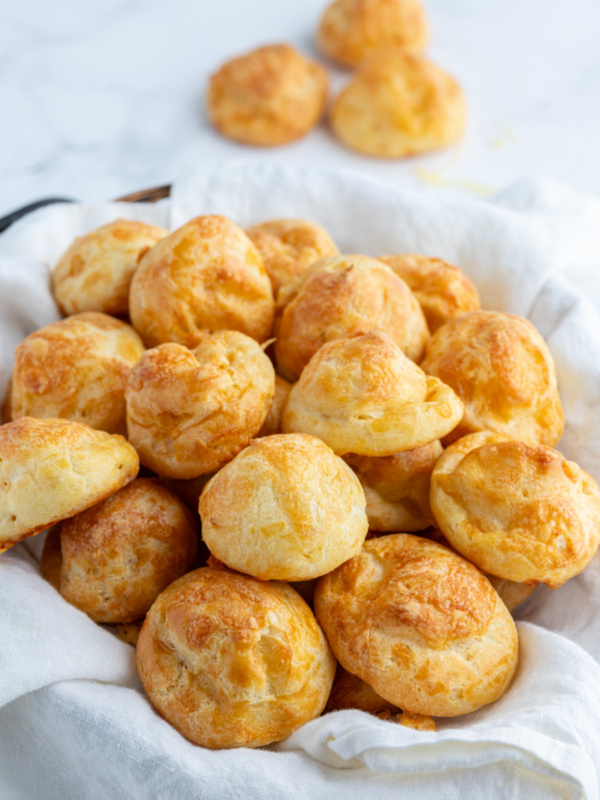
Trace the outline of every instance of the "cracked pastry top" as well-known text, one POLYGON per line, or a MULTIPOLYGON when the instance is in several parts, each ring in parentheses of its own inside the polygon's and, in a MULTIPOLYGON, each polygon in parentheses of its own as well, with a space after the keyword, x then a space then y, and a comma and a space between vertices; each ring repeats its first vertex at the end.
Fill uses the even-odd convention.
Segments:
POLYGON ((196 347, 192 350, 178 344, 166 343, 147 351, 130 374, 126 392, 128 433, 131 442, 138 452, 142 463, 162 476, 189 480, 216 471, 230 460, 256 436, 266 419, 273 400, 275 377, 271 362, 254 340, 238 331, 220 331, 213 334, 203 332, 198 334, 196 347))
POLYGON ((437 524, 452 546, 485 572, 509 580, 536 584, 542 582, 555 589, 585 568, 600 545, 600 491, 594 480, 574 462, 567 461, 559 452, 546 446, 526 443, 488 432, 480 432, 462 438, 447 448, 437 462, 431 477, 431 507, 437 524))
POLYGON ((258 250, 239 226, 223 216, 207 215, 194 218, 161 241, 142 258, 131 283, 129 302, 131 321, 148 348, 167 342, 174 342, 192 348, 200 341, 203 331, 224 329, 238 330, 261 342, 267 339, 271 332, 274 310, 271 284, 258 250))
POLYGON ((450 717, 471 712, 498 699, 507 689, 517 666, 518 638, 512 617, 487 579, 471 564, 445 547, 410 534, 390 534, 366 541, 360 554, 319 580, 315 592, 315 612, 336 657, 344 668, 370 685, 385 700, 412 714, 450 717))
POLYGON ((210 748, 259 747, 281 740, 322 712, 330 692, 336 664, 326 640, 309 607, 293 589, 285 583, 260 581, 228 570, 206 567, 187 574, 173 583, 158 598, 148 613, 137 644, 137 669, 146 693, 157 711, 185 737, 196 744, 210 748))
POLYGON ((281 434, 255 440, 211 479, 202 492, 199 504, 203 538, 213 555, 229 567, 263 580, 301 581, 323 575, 359 551, 368 529, 363 489, 352 470, 317 437, 300 434, 281 434))
POLYGON ((467 434, 487 430, 527 442, 555 446, 562 435, 564 424, 562 406, 558 392, 555 365, 546 343, 532 323, 522 317, 504 312, 477 310, 463 315, 446 323, 435 332, 427 344, 421 367, 427 374, 435 376, 454 389, 465 405, 463 419, 442 444, 447 444, 467 434))
POLYGON ((462 417, 462 403, 454 391, 439 380, 426 375, 388 336, 380 331, 369 331, 340 338, 326 344, 315 354, 290 392, 283 414, 282 425, 284 432, 304 432, 320 437, 339 455, 351 453, 367 456, 388 456, 425 445, 449 433, 462 417))

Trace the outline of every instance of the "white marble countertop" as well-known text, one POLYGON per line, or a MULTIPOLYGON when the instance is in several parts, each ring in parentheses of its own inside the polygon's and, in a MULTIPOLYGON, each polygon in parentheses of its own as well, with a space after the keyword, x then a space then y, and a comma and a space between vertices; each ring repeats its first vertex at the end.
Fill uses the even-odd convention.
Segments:
MULTIPOLYGON (((262 149, 240 146, 221 138, 210 126, 203 107, 207 76, 226 59, 265 43, 287 41, 316 57, 313 34, 325 0, 244 0, 54 0, 22 0, 0 8, 0 215, 19 205, 53 194, 88 200, 102 200, 171 181, 191 166, 239 157, 292 163, 338 165, 365 171, 399 185, 485 194, 530 175, 552 176, 588 193, 600 193, 600 47, 600 2, 596 0, 546 0, 425 0, 433 32, 427 55, 457 78, 466 90, 470 112, 467 135, 459 147, 431 156, 391 162, 362 157, 346 150, 334 140, 325 123, 302 140, 286 147, 262 149)), ((332 68, 334 89, 347 81, 347 74, 332 68)))

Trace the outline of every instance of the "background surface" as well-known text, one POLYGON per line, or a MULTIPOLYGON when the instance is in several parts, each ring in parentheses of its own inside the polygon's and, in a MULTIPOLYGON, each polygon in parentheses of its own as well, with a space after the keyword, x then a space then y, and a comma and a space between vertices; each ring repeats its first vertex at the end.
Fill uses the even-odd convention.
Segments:
MULTIPOLYGON (((325 124, 294 145, 265 150, 233 144, 219 137, 210 127, 203 107, 207 77, 226 59, 265 43, 290 42, 315 58, 314 33, 325 0, 56 0, 22 0, 0 5, 0 214, 45 195, 58 194, 86 200, 101 200, 173 180, 191 168, 239 157, 306 165, 337 165, 358 169, 401 186, 421 186, 430 191, 442 185, 447 192, 490 193, 528 175, 548 175, 586 192, 600 193, 600 49, 597 44, 600 27, 599 0, 548 0, 425 0, 432 33, 428 56, 458 79, 466 91, 470 112, 467 135, 460 147, 432 156, 404 161, 380 161, 352 154, 336 143, 325 124)), ((349 74, 332 68, 332 85, 337 90, 349 74)))

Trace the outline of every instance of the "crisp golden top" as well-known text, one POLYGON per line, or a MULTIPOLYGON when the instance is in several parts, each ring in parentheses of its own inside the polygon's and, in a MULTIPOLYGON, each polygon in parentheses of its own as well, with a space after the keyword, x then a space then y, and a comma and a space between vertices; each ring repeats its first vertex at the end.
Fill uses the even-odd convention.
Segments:
POLYGON ((260 581, 222 569, 202 568, 176 581, 160 595, 147 616, 137 647, 138 672, 148 696, 159 712, 185 736, 195 743, 212 748, 239 747, 258 747, 284 738, 301 725, 320 714, 325 705, 334 677, 335 663, 323 634, 309 608, 295 591, 285 583, 260 581))
POLYGON ((467 276, 459 268, 439 259, 416 254, 379 256, 379 260, 387 264, 398 276, 404 280, 413 292, 421 306, 431 334, 447 321, 463 314, 481 308, 477 289, 467 276))
POLYGON ((169 234, 168 230, 133 220, 119 219, 76 239, 59 260, 52 275, 52 286, 55 298, 63 314, 74 314, 87 311, 97 311, 118 316, 127 316, 129 289, 132 276, 144 254, 159 241, 169 234))
POLYGON ((132 322, 149 348, 167 342, 175 342, 192 348, 200 341, 202 330, 238 329, 260 342, 268 338, 272 327, 274 308, 271 285, 259 253, 242 229, 223 216, 208 215, 195 218, 161 241, 143 257, 131 283, 130 296, 130 313, 132 322))
POLYGON ((94 430, 86 425, 61 419, 37 419, 25 417, 0 427, 0 484, 2 488, 2 513, 0 517, 0 546, 13 544, 87 508, 111 494, 135 478, 139 468, 139 461, 135 450, 123 437, 94 430))
POLYGON ((350 468, 317 437, 298 434, 271 436, 255 440, 232 461, 213 477, 202 493, 199 506, 204 540, 213 554, 230 567, 266 580, 300 581, 323 575, 359 551, 368 530, 364 494, 358 480, 350 468))
POLYGON ((517 639, 512 618, 486 578, 472 565, 448 549, 422 538, 406 534, 392 534, 366 541, 361 552, 318 582, 315 592, 315 611, 336 656, 343 667, 371 685, 378 694, 403 709, 413 713, 448 716, 466 713, 498 698, 506 689, 516 667, 517 639))
POLYGON ((215 471, 229 461, 258 433, 268 414, 274 395, 275 376, 271 362, 254 340, 236 331, 221 331, 213 334, 198 332, 198 344, 192 352, 179 344, 164 344, 147 351, 131 373, 126 390, 128 431, 130 440, 139 452, 142 463, 165 477, 191 479, 215 471))
POLYGON ((482 430, 489 430, 523 441, 554 446, 562 435, 564 421, 553 359, 543 338, 529 321, 516 315, 501 312, 477 310, 452 320, 437 330, 428 343, 421 367, 427 374, 435 376, 453 388, 465 403, 465 413, 461 422, 444 443, 448 443, 466 434, 482 430))
POLYGON ((421 358, 429 334, 426 322, 418 302, 406 284, 386 266, 374 259, 358 255, 342 255, 320 259, 294 282, 281 290, 278 296, 278 318, 275 329, 276 339, 275 350, 278 367, 286 377, 297 378, 312 357, 322 345, 335 339, 358 331, 381 330, 388 334, 410 359, 417 361, 421 358))
POLYGON ((303 432, 319 436, 339 455, 350 453, 372 456, 387 456, 427 444, 452 430, 462 416, 462 404, 453 391, 439 381, 433 381, 415 364, 406 357, 390 337, 380 331, 368 331, 338 338, 322 347, 312 358, 291 390, 283 413, 282 424, 284 432, 303 432))
POLYGON ((464 97, 456 81, 436 66, 422 57, 398 51, 389 51, 370 58, 359 66, 353 77, 335 100, 331 113, 331 124, 335 135, 350 148, 369 155, 393 158, 407 156, 440 148, 459 140, 465 127, 466 107, 464 97))
POLYGON ((259 250, 272 283, 275 298, 281 287, 290 283, 316 261, 323 257, 338 254, 338 248, 324 228, 312 222, 295 219, 278 219, 253 226, 246 233, 259 250))
POLYGON ((144 350, 143 343, 130 325, 102 313, 89 312, 74 315, 56 323, 45 326, 26 337, 16 348, 11 393, 11 411, 13 419, 28 416, 42 418, 66 418, 111 433, 125 434, 125 387, 130 370, 139 360, 144 350))
POLYGON ((345 65, 354 66, 375 53, 393 48, 398 48, 411 52, 420 52, 425 48, 428 38, 428 28, 424 10, 419 0, 335 0, 325 11, 319 25, 317 39, 320 48, 327 56, 345 65))
MULTIPOLYGON (((109 623, 132 622, 144 616, 160 592, 194 565, 198 547, 196 524, 183 502, 156 480, 139 478, 103 501, 67 520, 53 530, 58 539, 60 559, 57 589, 66 600, 86 613, 97 622, 109 623)), ((47 538, 40 569, 44 575, 48 551, 52 546, 47 538)))
POLYGON ((227 62, 210 78, 207 100, 208 113, 215 127, 224 135, 235 140, 254 145, 278 145, 292 141, 306 134, 318 121, 323 113, 328 87, 328 74, 321 65, 308 59, 289 45, 280 44, 262 47, 227 62))
POLYGON ((449 447, 437 462, 431 480, 431 502, 436 522, 449 541, 457 550, 483 570, 499 577, 521 582, 545 582, 554 589, 586 567, 600 544, 600 490, 591 477, 573 462, 569 462, 557 451, 541 445, 532 445, 483 432, 465 437, 449 447))

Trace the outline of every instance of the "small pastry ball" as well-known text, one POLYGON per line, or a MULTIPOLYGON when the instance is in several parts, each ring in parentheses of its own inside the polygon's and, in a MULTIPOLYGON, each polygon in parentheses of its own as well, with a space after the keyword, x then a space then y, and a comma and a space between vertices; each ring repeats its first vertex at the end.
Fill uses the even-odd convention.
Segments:
POLYGON ((351 469, 316 437, 303 435, 276 435, 254 440, 232 461, 213 477, 202 492, 199 505, 203 538, 213 555, 231 568, 263 580, 303 581, 323 575, 360 551, 368 529, 363 489, 351 469))
POLYGON ((261 342, 269 337, 273 323, 274 305, 271 284, 258 251, 241 228, 225 217, 211 215, 195 218, 164 239, 143 257, 131 283, 130 294, 130 313, 132 323, 149 348, 167 342, 176 342, 192 349, 201 340, 203 331, 223 329, 238 330, 261 342))
POLYGON ((0 548, 13 544, 87 508, 103 499, 129 483, 137 476, 140 462, 134 448, 122 437, 95 430, 86 425, 61 419, 38 419, 25 417, 0 427, 0 486, 2 490, 2 509, 0 513, 0 548))
POLYGON ((52 277, 52 289, 56 300, 62 312, 67 315, 88 311, 96 311, 117 316, 127 316, 129 289, 132 277, 142 256, 159 241, 169 234, 168 230, 136 221, 118 219, 77 239, 61 257, 54 270, 52 277))
POLYGON ((292 385, 276 374, 275 379, 275 392, 272 405, 268 415, 263 424, 257 436, 263 437, 281 433, 281 422, 283 410, 292 385))
POLYGON ((527 442, 554 446, 562 436, 564 421, 553 359, 543 338, 529 321, 516 315, 500 312, 479 310, 462 315, 439 328, 428 343, 421 367, 427 374, 435 376, 451 387, 461 398, 465 406, 463 420, 443 443, 447 444, 469 433, 488 430, 527 442))
POLYGON ((198 545, 196 525, 190 513, 180 499, 156 480, 142 478, 136 480, 103 501, 56 526, 47 537, 40 565, 43 578, 54 553, 60 560, 57 589, 64 598, 98 623, 130 623, 144 616, 156 598, 167 586, 194 566, 198 545))
POLYGON ((322 712, 330 691, 335 671, 335 661, 324 636, 308 606, 289 585, 277 582, 264 582, 225 570, 206 567, 192 572, 176 581, 159 596, 147 616, 137 644, 137 670, 147 695, 159 713, 184 736, 194 743, 208 748, 259 747, 281 740, 322 712))
POLYGON ((388 532, 412 532, 426 529, 433 521, 429 501, 430 478, 435 464, 443 449, 438 440, 428 444, 386 457, 376 458, 351 454, 344 456, 344 460, 353 468, 365 492, 369 530, 388 532))
POLYGON ((282 44, 262 47, 227 62, 210 78, 207 101, 208 114, 213 124, 221 134, 233 140, 253 145, 270 146, 285 144, 302 137, 317 124, 323 112, 328 90, 328 78, 326 70, 319 64, 310 60, 289 45, 282 44))
POLYGON ((189 480, 216 471, 235 456, 258 433, 266 418, 273 400, 275 377, 271 362, 254 340, 236 331, 220 331, 213 334, 205 332, 197 336, 199 342, 193 351, 174 343, 164 344, 147 351, 131 373, 126 390, 128 438, 139 453, 142 464, 162 476, 189 480))
POLYGON ((42 418, 62 418, 84 423, 93 428, 111 433, 126 434, 125 407, 125 388, 131 368, 138 362, 144 351, 143 343, 133 328, 125 323, 101 313, 91 312, 75 315, 44 327, 26 337, 16 348, 12 384, 12 420, 27 416, 42 418))
POLYGON ((424 313, 431 334, 447 321, 463 314, 481 308, 477 289, 467 276, 459 268, 439 259, 416 254, 382 256, 378 259, 385 263, 401 278, 405 281, 415 295, 424 313))
POLYGON ((400 348, 382 331, 369 331, 340 338, 326 344, 314 355, 289 394, 282 418, 282 428, 285 433, 302 432, 320 437, 338 455, 388 456, 425 445, 447 434, 460 421, 463 411, 462 403, 454 392, 439 380, 433 380, 403 354, 400 348))
POLYGON ((557 588, 586 567, 600 545, 600 490, 594 480, 574 462, 566 461, 559 452, 543 445, 532 445, 488 432, 482 432, 464 437, 447 448, 436 464, 431 479, 430 503, 437 525, 454 548, 482 570, 498 577, 518 582, 545 583, 551 588, 557 588))
POLYGON ((279 219, 257 225, 247 230, 247 234, 259 250, 272 283, 275 298, 281 287, 290 283, 316 261, 323 257, 335 255, 339 252, 337 247, 327 232, 319 225, 304 220, 290 219, 279 219))
POLYGON ((383 698, 410 713, 449 717, 465 714, 496 700, 506 691, 517 666, 518 638, 512 617, 486 578, 474 566, 443 546, 410 534, 392 534, 366 541, 361 552, 318 582, 315 592, 315 612, 336 657, 344 668, 368 683, 383 698))
POLYGON ((420 57, 396 51, 375 56, 360 65, 352 79, 337 97, 331 110, 331 123, 334 134, 348 147, 366 155, 393 158, 403 157, 435 150, 453 143, 461 138, 465 126, 466 108, 462 92, 455 80, 433 64, 420 57))
POLYGON ((419 0, 335 0, 325 11, 318 28, 317 39, 320 49, 330 58, 347 66, 355 66, 368 57, 380 51, 398 48, 410 52, 421 52, 426 46, 428 39, 428 28, 424 10, 419 0))
POLYGON ((292 284, 282 290, 278 298, 278 310, 281 315, 276 324, 275 352, 278 368, 286 378, 296 380, 311 358, 323 344, 339 337, 365 330, 381 330, 388 334, 412 361, 420 361, 429 333, 422 311, 416 299, 406 284, 378 260, 358 255, 341 255, 321 259, 292 284))

